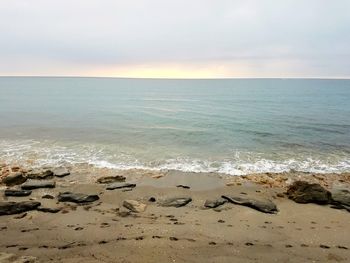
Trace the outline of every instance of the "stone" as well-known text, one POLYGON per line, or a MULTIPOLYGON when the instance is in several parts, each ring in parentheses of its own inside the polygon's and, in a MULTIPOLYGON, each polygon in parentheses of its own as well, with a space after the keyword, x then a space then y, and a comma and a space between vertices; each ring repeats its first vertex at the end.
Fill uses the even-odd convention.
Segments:
POLYGON ((21 197, 25 196, 29 196, 32 192, 31 190, 19 190, 11 189, 7 189, 4 191, 4 195, 7 196, 21 197))
POLYGON ((29 180, 22 184, 21 187, 24 190, 30 190, 40 188, 54 188, 55 186, 55 182, 51 181, 35 180, 29 180))
POLYGON ((21 202, 0 202, 0 215, 6 215, 17 214, 32 210, 34 210, 39 206, 42 204, 40 202, 32 201, 23 201, 21 202))
POLYGON ((178 185, 176 186, 177 188, 190 189, 190 187, 186 185, 178 185))
POLYGON ((336 188, 331 190, 332 200, 332 208, 342 209, 346 209, 349 213, 350 211, 350 189, 344 188, 336 188))
POLYGON ((226 203, 227 201, 227 200, 223 198, 218 198, 220 199, 210 200, 206 200, 204 204, 204 207, 209 208, 215 208, 220 206, 226 203))
POLYGON ((82 203, 86 203, 93 202, 100 199, 98 195, 88 195, 80 193, 64 192, 65 193, 60 193, 58 196, 58 201, 61 202, 65 202, 82 203))
POLYGON ((155 197, 151 197, 147 200, 150 202, 156 202, 156 198, 155 197))
POLYGON ((120 189, 125 188, 132 188, 136 187, 136 184, 132 183, 110 183, 112 184, 108 184, 106 188, 108 190, 120 189))
POLYGON ((51 195, 47 194, 44 195, 40 198, 47 199, 54 199, 55 197, 51 195))
POLYGON ((104 184, 109 184, 117 182, 125 182, 126 178, 126 177, 119 175, 115 175, 117 176, 109 176, 101 177, 97 179, 97 183, 104 184))
POLYGON ((235 204, 249 207, 261 212, 273 214, 278 212, 277 206, 271 201, 269 200, 264 199, 260 200, 247 197, 232 196, 224 195, 222 197, 230 202, 235 204))
POLYGON ((188 197, 175 197, 171 198, 168 198, 160 202, 160 205, 166 207, 181 207, 186 205, 192 201, 192 198, 188 197))
POLYGON ((70 175, 70 171, 67 168, 63 167, 59 167, 52 170, 54 176, 59 177, 64 177, 70 175))
POLYGON ((330 203, 331 199, 331 193, 325 189, 320 185, 315 183, 311 184, 307 182, 303 181, 297 181, 290 185, 287 190, 287 194, 288 198, 298 203, 307 203, 326 204, 330 203))
POLYGON ((135 200, 126 200, 123 202, 123 206, 133 212, 140 213, 140 212, 144 212, 147 206, 147 205, 135 200))
POLYGON ((350 206, 350 189, 342 188, 337 188, 339 189, 334 189, 331 191, 332 199, 333 202, 348 206, 350 206))
POLYGON ((16 173, 12 173, 3 178, 2 183, 6 184, 8 186, 18 185, 23 183, 28 179, 20 172, 14 172, 16 173))
POLYGON ((60 209, 62 208, 56 207, 55 208, 49 207, 44 207, 40 206, 36 208, 38 209, 37 210, 42 212, 49 213, 56 213, 62 210, 60 209))
POLYGON ((52 171, 48 169, 35 169, 30 171, 26 174, 26 176, 27 178, 32 179, 45 179, 53 177, 53 175, 54 175, 52 171))

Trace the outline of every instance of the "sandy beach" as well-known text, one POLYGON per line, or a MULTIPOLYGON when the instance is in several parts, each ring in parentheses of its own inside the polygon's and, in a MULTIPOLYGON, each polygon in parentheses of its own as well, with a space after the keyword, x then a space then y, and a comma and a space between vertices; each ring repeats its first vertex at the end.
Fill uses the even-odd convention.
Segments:
POLYGON ((306 181, 319 184, 330 190, 337 187, 350 188, 350 174, 335 174, 321 175, 297 173, 269 174, 235 177, 216 174, 201 174, 172 171, 159 172, 138 170, 122 171, 92 168, 88 166, 58 170, 57 177, 46 169, 32 171, 24 170, 22 174, 27 180, 21 185, 5 186, 4 178, 21 172, 20 168, 15 167, 13 173, 9 167, 4 165, 2 171, 1 200, 0 213, 5 203, 27 201, 40 202, 40 206, 23 212, 0 216, 0 262, 180 262, 348 262, 350 258, 350 233, 349 212, 345 209, 333 209, 331 204, 297 203, 286 196, 286 189, 294 182, 302 178, 306 181), (230 197, 272 202, 261 208, 265 211, 254 208, 230 202, 230 197), (4 196, 5 189, 24 189, 26 184, 32 189, 30 196, 4 196), (54 183, 53 188, 31 188, 32 183, 54 183), (61 195, 65 192, 86 194, 74 200, 61 195), (107 190, 111 185, 118 188, 107 190))

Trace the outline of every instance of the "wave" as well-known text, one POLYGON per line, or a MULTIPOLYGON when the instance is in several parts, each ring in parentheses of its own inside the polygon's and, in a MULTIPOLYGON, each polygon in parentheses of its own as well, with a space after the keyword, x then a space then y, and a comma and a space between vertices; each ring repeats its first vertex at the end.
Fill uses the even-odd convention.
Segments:
POLYGON ((220 173, 230 175, 243 175, 257 173, 277 173, 293 171, 298 171, 316 173, 335 173, 350 172, 350 158, 348 155, 337 158, 327 158, 303 157, 295 155, 295 158, 285 158, 273 159, 264 157, 260 154, 235 152, 230 159, 220 160, 209 160, 187 157, 169 158, 171 159, 145 161, 123 151, 115 152, 102 146, 98 147, 95 145, 63 145, 56 143, 41 142, 32 140, 24 141, 0 141, 0 160, 9 163, 14 163, 31 166, 31 167, 48 166, 75 165, 85 163, 100 168, 109 168, 123 170, 135 169, 156 170, 176 170, 186 172, 203 172, 220 173))

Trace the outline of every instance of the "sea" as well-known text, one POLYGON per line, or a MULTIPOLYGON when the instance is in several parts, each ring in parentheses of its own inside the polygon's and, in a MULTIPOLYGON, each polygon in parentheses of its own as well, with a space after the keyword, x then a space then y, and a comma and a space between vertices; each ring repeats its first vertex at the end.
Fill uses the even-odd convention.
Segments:
POLYGON ((0 77, 0 161, 23 164, 27 163, 33 166, 53 166, 87 164, 98 167, 121 169, 179 170, 189 172, 216 172, 231 175, 242 175, 254 173, 299 171, 321 173, 335 173, 350 172, 350 80, 312 79, 137 79, 111 78, 46 77, 0 77))

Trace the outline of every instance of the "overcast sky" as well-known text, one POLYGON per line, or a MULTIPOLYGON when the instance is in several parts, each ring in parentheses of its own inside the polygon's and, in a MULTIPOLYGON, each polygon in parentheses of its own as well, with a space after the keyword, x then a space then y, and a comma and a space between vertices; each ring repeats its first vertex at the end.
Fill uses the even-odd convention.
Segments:
POLYGON ((104 0, 0 0, 0 75, 112 76, 133 77, 301 77, 350 77, 350 0, 104 0))

